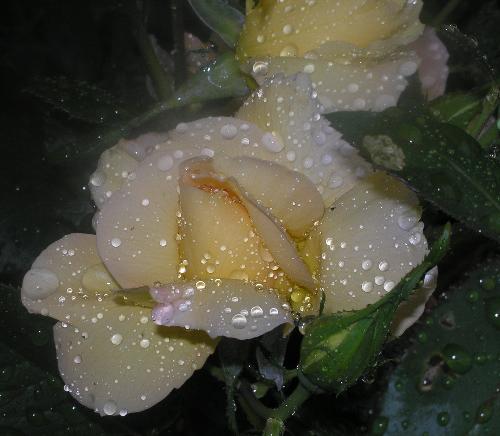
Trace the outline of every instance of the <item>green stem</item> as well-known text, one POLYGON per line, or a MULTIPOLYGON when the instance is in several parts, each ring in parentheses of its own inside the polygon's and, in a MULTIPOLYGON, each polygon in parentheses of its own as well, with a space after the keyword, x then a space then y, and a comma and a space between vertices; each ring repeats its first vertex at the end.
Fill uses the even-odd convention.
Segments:
POLYGON ((165 100, 169 98, 172 92, 171 79, 166 73, 157 56, 152 45, 151 41, 138 10, 133 2, 129 2, 128 7, 129 14, 132 20, 134 28, 133 32, 140 52, 142 56, 154 85, 156 91, 160 100, 165 100))
POLYGON ((184 37, 183 6, 184 0, 171 0, 170 5, 171 10, 172 36, 174 43, 174 47, 172 52, 174 60, 174 79, 176 88, 183 82, 186 76, 185 53, 184 37))
POLYGON ((311 395, 310 390, 306 389, 300 382, 292 393, 279 407, 275 409, 271 409, 271 413, 270 417, 279 419, 282 421, 284 421, 295 413, 300 407, 311 395))
POLYGON ((445 21, 448 17, 455 9, 459 4, 461 0, 450 0, 444 7, 436 16, 432 23, 433 26, 436 27, 444 23, 445 21))

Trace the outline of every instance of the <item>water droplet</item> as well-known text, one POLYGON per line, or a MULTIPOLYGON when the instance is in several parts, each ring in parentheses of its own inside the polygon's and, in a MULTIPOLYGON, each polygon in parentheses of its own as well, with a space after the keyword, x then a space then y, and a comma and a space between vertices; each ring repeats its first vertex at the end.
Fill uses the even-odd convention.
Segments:
POLYGON ((166 154, 159 159, 157 163, 158 168, 162 171, 166 171, 170 170, 173 166, 174 162, 172 157, 170 155, 166 154))
POLYGON ((268 132, 263 135, 262 140, 263 145, 270 151, 276 153, 280 152, 284 148, 284 144, 273 134, 268 132))
POLYGON ((246 327, 247 323, 247 319, 244 315, 240 314, 239 314, 232 316, 232 326, 237 329, 242 329, 246 327))
POLYGON ((495 297, 487 300, 485 308, 487 317, 490 322, 498 329, 500 329, 500 297, 495 297))
POLYGON ((258 318, 263 316, 263 309, 259 306, 253 306, 250 311, 250 315, 254 318, 258 318))
POLYGON ((476 422, 483 424, 489 421, 491 418, 493 414, 493 405, 491 400, 485 402, 479 406, 476 412, 476 422))
POLYGON ((371 282, 366 281, 364 282, 363 282, 361 287, 363 291, 367 293, 372 291, 373 289, 373 283, 371 282))
POLYGON ((96 171, 91 175, 90 182, 92 186, 98 187, 102 186, 105 182, 106 181, 106 177, 105 174, 99 171, 96 171))
POLYGON ((268 70, 268 63, 263 61, 258 61, 254 63, 252 67, 253 73, 257 74, 258 75, 263 75, 267 74, 268 70))
POLYGON ((298 51, 296 46, 292 44, 282 47, 284 48, 280 51, 280 56, 283 57, 294 57, 296 56, 298 51))
POLYGON ((22 291, 28 298, 36 300, 39 299, 43 299, 54 293, 59 288, 59 280, 56 274, 47 269, 41 268, 33 268, 27 272, 23 280, 22 291))
POLYGON ((389 420, 388 418, 383 416, 378 416, 374 421, 372 427, 372 434, 375 435, 383 435, 386 431, 388 426, 389 420))
POLYGON ((371 269, 373 264, 371 260, 367 259, 365 259, 362 263, 362 269, 365 270, 369 270, 371 269))
POLYGON ((116 345, 120 345, 123 339, 122 335, 118 333, 115 334, 111 336, 111 340, 112 344, 116 345))
POLYGON ((226 139, 230 139, 234 138, 237 134, 238 130, 236 126, 232 124, 226 124, 221 128, 220 132, 222 137, 226 139))
POLYGON ((413 213, 413 211, 406 211, 399 216, 397 221, 400 228, 407 231, 413 228, 418 222, 418 216, 413 213))
POLYGON ((389 267, 389 263, 386 261, 381 261, 378 266, 379 270, 382 271, 387 271, 389 267))
POLYGON ((73 360, 74 363, 76 364, 80 364, 82 361, 82 359, 80 355, 76 355, 73 360))
POLYGON ((293 26, 289 24, 287 24, 283 27, 282 32, 283 30, 283 34, 288 35, 292 33, 293 31, 293 26))
POLYGON ((117 406, 115 402, 110 400, 111 401, 108 401, 104 404, 103 409, 104 414, 109 415, 114 415, 117 411, 117 406))
POLYGON ((463 348, 457 344, 447 344, 442 351, 443 357, 448 367, 453 371, 459 374, 463 374, 467 372, 471 369, 472 365, 472 358, 470 354, 463 348))
POLYGON ((273 316, 279 315, 278 314, 279 312, 277 308, 272 308, 269 310, 269 314, 273 316))
POLYGON ((448 425, 450 418, 449 413, 447 412, 440 412, 437 416, 437 421, 438 425, 443 426, 443 427, 448 425))
POLYGON ((116 248, 120 246, 122 242, 121 239, 117 238, 113 238, 112 240, 111 238, 111 245, 116 248))
POLYGON ((387 281, 386 283, 385 281, 384 287, 383 285, 385 291, 388 292, 389 292, 395 287, 395 283, 392 281, 387 281))
POLYGON ((149 340, 144 338, 145 339, 141 339, 140 344, 141 347, 145 349, 149 347, 150 346, 150 342, 149 340))

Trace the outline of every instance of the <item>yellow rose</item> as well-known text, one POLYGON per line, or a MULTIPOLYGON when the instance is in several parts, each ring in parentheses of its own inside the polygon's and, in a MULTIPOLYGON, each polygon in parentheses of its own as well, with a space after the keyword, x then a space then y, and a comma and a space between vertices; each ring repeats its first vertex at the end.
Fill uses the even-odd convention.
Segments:
MULTIPOLYGON (((54 329, 59 369, 69 392, 81 403, 104 415, 122 415, 150 408, 187 380, 212 352, 220 335, 244 339, 256 337, 282 324, 292 322, 291 310, 308 315, 317 311, 320 289, 326 293, 326 312, 360 308, 379 299, 422 259, 427 250, 416 196, 395 179, 381 173, 374 173, 320 114, 320 105, 307 75, 301 74, 289 78, 277 77, 267 82, 246 101, 234 118, 218 117, 180 124, 166 135, 149 134, 132 141, 123 141, 103 154, 90 183, 94 200, 100 209, 95 218, 96 235, 71 234, 47 247, 36 260, 22 282, 22 302, 32 312, 47 315, 59 320, 54 329), (114 290, 122 290, 128 299, 114 299, 114 290)), ((392 330, 398 335, 422 313, 424 303, 432 289, 433 273, 428 275, 425 287, 401 310, 392 330)))
POLYGON ((419 0, 299 0, 261 0, 247 15, 237 48, 237 57, 254 76, 259 83, 276 73, 292 74, 303 72, 310 74, 313 84, 326 111, 343 110, 372 110, 379 111, 395 105, 401 93, 407 85, 406 78, 417 71, 423 52, 417 54, 413 45, 425 28, 418 18, 423 3, 419 0))

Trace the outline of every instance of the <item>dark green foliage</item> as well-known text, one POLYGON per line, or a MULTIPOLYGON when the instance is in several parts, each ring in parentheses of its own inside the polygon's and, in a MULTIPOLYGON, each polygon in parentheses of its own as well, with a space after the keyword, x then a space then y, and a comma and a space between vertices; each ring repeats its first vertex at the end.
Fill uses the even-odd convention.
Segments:
POLYGON ((329 120, 343 133, 345 138, 357 146, 363 155, 379 167, 403 179, 424 198, 431 202, 456 219, 461 221, 473 229, 499 241, 500 237, 500 163, 486 155, 477 141, 458 127, 451 124, 440 122, 421 108, 411 109, 392 108, 378 114, 356 113, 337 113, 329 115, 329 120))
POLYGON ((400 364, 391 376, 387 392, 381 402, 380 416, 387 421, 386 435, 412 434, 447 435, 497 435, 500 431, 500 409, 499 384, 500 376, 499 331, 500 259, 486 262, 471 272, 465 282, 442 295, 440 305, 422 320, 412 347, 407 351, 400 364))

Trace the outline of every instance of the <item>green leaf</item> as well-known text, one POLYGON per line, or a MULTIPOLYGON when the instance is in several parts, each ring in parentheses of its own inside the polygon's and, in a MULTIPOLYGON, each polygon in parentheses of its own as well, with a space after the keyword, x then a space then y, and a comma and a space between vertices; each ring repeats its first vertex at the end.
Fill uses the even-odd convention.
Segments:
POLYGON ((386 435, 414 434, 445 435, 491 435, 500 433, 500 398, 498 388, 500 369, 500 357, 498 345, 500 306, 500 258, 485 262, 470 273, 465 282, 446 293, 439 306, 423 319, 414 343, 390 377, 388 387, 380 405, 380 415, 387 423, 386 435))
POLYGON ((424 274, 443 258, 449 247, 451 225, 447 224, 439 240, 434 243, 430 252, 424 259, 422 263, 405 276, 391 292, 374 304, 358 311, 343 312, 317 318, 307 326, 301 348, 299 369, 308 382, 319 388, 341 392, 353 385, 376 360, 387 337, 394 313, 401 302, 407 299, 418 284, 424 274))
POLYGON ((219 35, 228 46, 232 48, 236 45, 244 20, 244 16, 240 11, 229 5, 227 1, 221 0, 189 0, 190 5, 202 21, 212 30, 219 35))
POLYGON ((407 110, 392 108, 380 113, 337 113, 328 116, 334 126, 343 134, 345 139, 359 148, 362 155, 381 168, 404 180, 425 198, 453 217, 475 230, 500 242, 500 164, 486 155, 476 140, 457 127, 450 124, 440 122, 422 109, 407 110))
POLYGON ((55 163, 61 163, 78 159, 95 159, 105 150, 117 143, 120 139, 129 135, 132 131, 157 118, 170 110, 198 103, 202 103, 232 97, 242 97, 248 93, 248 85, 250 78, 242 73, 237 62, 231 54, 226 54, 219 57, 185 82, 169 100, 156 104, 136 117, 124 122, 118 123, 111 127, 101 127, 85 135, 78 137, 71 135, 58 139, 53 143, 46 147, 49 160, 55 163))
POLYGON ((30 87, 28 87, 25 91, 35 96, 54 109, 65 113, 70 117, 93 124, 109 124, 121 120, 130 118, 132 115, 123 108, 123 104, 120 100, 98 86, 82 81, 74 80, 64 77, 49 77, 35 81, 30 87))
POLYGON ((431 110, 434 116, 441 122, 452 124, 464 130, 465 130, 474 117, 478 115, 481 111, 482 105, 482 99, 485 97, 479 93, 461 92, 454 93, 448 93, 434 100, 431 104, 431 110))

